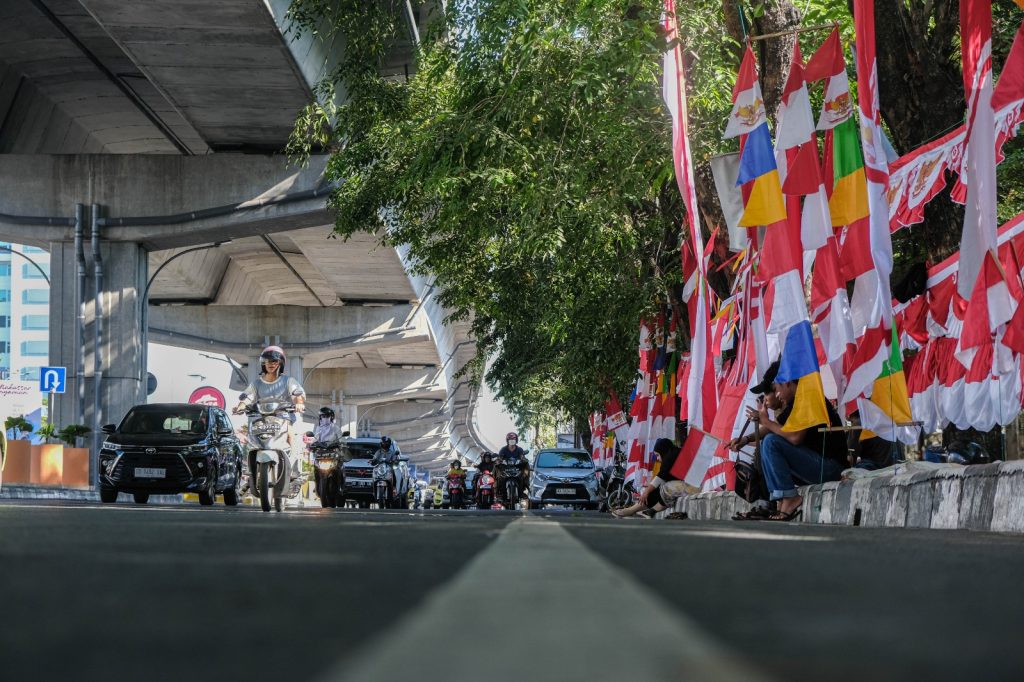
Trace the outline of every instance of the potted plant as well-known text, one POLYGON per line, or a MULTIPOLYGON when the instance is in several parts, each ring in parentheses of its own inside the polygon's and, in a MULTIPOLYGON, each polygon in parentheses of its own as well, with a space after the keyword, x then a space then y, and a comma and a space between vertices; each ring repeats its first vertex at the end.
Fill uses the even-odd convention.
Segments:
POLYGON ((66 487, 85 488, 89 487, 89 449, 77 447, 79 439, 91 433, 91 428, 78 424, 70 424, 59 430, 57 434, 58 438, 66 444, 63 451, 62 485, 66 487))
POLYGON ((60 486, 62 480, 63 464, 63 445, 51 443, 57 438, 57 427, 51 422, 44 422, 36 431, 37 435, 43 437, 45 443, 38 445, 33 445, 31 449, 31 464, 30 481, 36 484, 60 486))
POLYGON ((22 415, 6 417, 4 424, 5 429, 12 437, 8 442, 3 474, 5 482, 25 484, 31 481, 31 443, 26 439, 18 439, 18 434, 32 434, 33 426, 22 415))

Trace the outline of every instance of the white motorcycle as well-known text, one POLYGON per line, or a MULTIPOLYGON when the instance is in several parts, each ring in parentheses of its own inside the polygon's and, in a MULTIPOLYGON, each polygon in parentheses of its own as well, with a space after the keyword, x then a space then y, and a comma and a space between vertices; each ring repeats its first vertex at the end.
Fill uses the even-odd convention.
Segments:
POLYGON ((255 476, 256 485, 251 487, 253 494, 259 496, 262 510, 269 513, 272 504, 276 511, 282 511, 284 497, 291 492, 291 469, 288 456, 290 448, 288 439, 291 422, 290 415, 295 412, 294 404, 275 401, 257 401, 247 406, 245 413, 248 417, 248 429, 250 484, 255 476))

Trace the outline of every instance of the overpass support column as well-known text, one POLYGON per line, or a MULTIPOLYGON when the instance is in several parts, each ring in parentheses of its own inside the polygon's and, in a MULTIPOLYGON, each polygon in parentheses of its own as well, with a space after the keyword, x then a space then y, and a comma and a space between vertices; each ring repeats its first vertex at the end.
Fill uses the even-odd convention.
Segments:
POLYGON ((95 258, 87 235, 80 251, 84 260, 81 277, 79 255, 73 242, 51 242, 51 270, 49 364, 67 367, 69 379, 66 393, 56 399, 55 420, 59 426, 81 422, 94 430, 91 473, 95 482, 95 463, 102 437, 98 430, 103 424, 118 422, 131 406, 145 401, 142 337, 141 295, 145 288, 148 264, 146 251, 137 244, 129 242, 98 242, 100 259, 95 258), (97 282, 101 283, 101 290, 97 296, 97 282))

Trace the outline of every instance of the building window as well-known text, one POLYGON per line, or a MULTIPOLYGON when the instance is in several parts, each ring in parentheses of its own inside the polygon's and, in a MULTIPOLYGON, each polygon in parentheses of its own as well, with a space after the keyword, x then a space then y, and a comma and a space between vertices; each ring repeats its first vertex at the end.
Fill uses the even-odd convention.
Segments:
MULTIPOLYGON (((29 263, 25 263, 22 267, 22 276, 26 279, 44 279, 43 274, 36 267, 29 263)), ((50 271, 49 264, 39 264, 43 272, 49 277, 50 271)), ((2 268, 0 268, 0 276, 2 276, 2 268)), ((7 264, 9 269, 9 264, 7 264)))
POLYGON ((49 304, 49 289, 27 289, 22 292, 22 304, 49 304))
POLYGON ((10 293, 11 293, 9 289, 0 289, 0 303, 6 302, 10 302, 10 293))
POLYGON ((10 348, 8 341, 0 341, 0 354, 5 354, 9 352, 10 348))
POLYGON ((47 356, 49 348, 48 341, 25 341, 21 343, 21 354, 24 356, 47 356))
POLYGON ((0 277, 10 276, 11 272, 11 262, 0 262, 0 277))
POLYGON ((10 317, 5 315, 0 315, 0 328, 6 328, 11 326, 10 317))
POLYGON ((46 315, 23 315, 21 322, 21 329, 32 331, 39 330, 48 330, 49 326, 49 317, 46 315))
POLYGON ((19 371, 20 380, 25 381, 38 381, 40 377, 40 367, 33 367, 31 368, 24 368, 19 371))

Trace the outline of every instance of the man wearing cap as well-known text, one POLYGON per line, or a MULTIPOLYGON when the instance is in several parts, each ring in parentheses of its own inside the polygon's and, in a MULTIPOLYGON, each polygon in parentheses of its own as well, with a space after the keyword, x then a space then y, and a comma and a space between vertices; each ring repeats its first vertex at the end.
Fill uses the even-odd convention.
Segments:
POLYGON ((829 424, 820 424, 798 431, 786 431, 783 427, 795 406, 797 382, 774 382, 779 363, 775 362, 766 374, 766 379, 771 376, 774 398, 784 406, 777 412, 777 421, 770 418, 768 399, 759 401, 758 410, 748 408, 747 416, 759 424, 758 431, 761 436, 761 463, 771 500, 778 503, 778 510, 769 516, 769 520, 790 521, 800 516, 802 499, 799 495, 797 482, 808 484, 838 480, 848 464, 845 436, 841 430, 822 432, 821 428, 827 426, 840 426, 843 422, 830 403, 826 401, 829 424))

